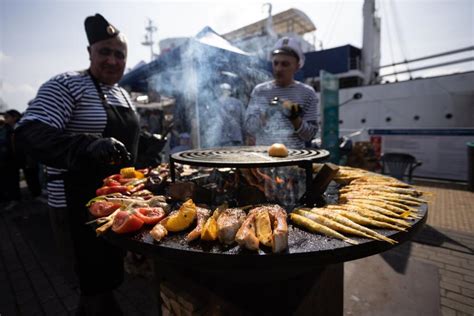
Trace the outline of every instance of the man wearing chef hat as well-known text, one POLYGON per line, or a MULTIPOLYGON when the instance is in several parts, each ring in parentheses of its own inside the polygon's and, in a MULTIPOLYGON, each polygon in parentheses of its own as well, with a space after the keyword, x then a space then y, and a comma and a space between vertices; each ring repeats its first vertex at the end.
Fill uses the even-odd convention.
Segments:
POLYGON ((274 79, 257 85, 253 90, 246 113, 245 124, 247 133, 255 138, 255 145, 271 145, 275 143, 283 143, 289 148, 304 148, 316 135, 318 128, 317 122, 318 118, 318 99, 313 88, 301 82, 294 80, 295 73, 304 66, 305 58, 300 43, 297 39, 289 37, 282 37, 277 42, 271 52, 271 59, 274 79))
POLYGON ((48 199, 52 228, 63 255, 73 261, 81 293, 77 315, 119 315, 123 314, 112 292, 123 282, 123 251, 96 237, 92 228, 84 223, 89 220, 86 203, 96 195, 95 190, 100 187, 104 178, 118 172, 121 168, 133 165, 136 158, 139 133, 139 123, 136 110, 125 90, 118 85, 125 68, 128 48, 125 36, 99 13, 85 18, 84 25, 87 38, 90 64, 87 70, 66 72, 55 76, 41 86, 36 96, 29 105, 15 132, 17 141, 29 154, 46 165, 48 174, 48 199))

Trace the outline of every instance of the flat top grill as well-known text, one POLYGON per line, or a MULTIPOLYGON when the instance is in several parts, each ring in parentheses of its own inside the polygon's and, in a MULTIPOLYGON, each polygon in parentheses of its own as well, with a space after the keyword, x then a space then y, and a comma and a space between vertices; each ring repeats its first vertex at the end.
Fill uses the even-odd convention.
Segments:
POLYGON ((170 162, 177 162, 190 165, 212 167, 236 167, 247 168, 262 167, 283 166, 298 165, 303 167, 310 163, 323 161, 329 157, 329 152, 325 150, 307 149, 288 149, 289 153, 287 157, 272 157, 268 155, 268 150, 269 146, 246 146, 242 147, 226 147, 203 149, 183 151, 171 155, 170 162))
MULTIPOLYGON (((238 268, 246 267, 267 269, 276 266, 291 270, 306 265, 310 266, 337 263, 357 259, 382 252, 395 247, 389 243, 355 236, 350 237, 360 243, 356 245, 351 245, 340 240, 309 232, 296 226, 289 222, 289 232, 288 241, 289 247, 284 253, 276 254, 272 253, 270 249, 260 249, 255 252, 243 249, 235 243, 230 246, 225 246, 217 242, 194 241, 190 243, 185 241, 185 237, 189 231, 177 233, 171 233, 160 242, 155 242, 148 233, 150 228, 143 229, 136 233, 122 235, 109 231, 104 235, 106 239, 123 248, 147 255, 156 255, 175 264, 183 264, 197 268, 220 269, 228 269, 234 271, 238 268)), ((426 204, 418 208, 420 218, 412 220, 412 225, 406 232, 384 229, 374 229, 379 233, 395 240, 400 244, 412 238, 423 226, 426 220, 428 211, 426 204)))

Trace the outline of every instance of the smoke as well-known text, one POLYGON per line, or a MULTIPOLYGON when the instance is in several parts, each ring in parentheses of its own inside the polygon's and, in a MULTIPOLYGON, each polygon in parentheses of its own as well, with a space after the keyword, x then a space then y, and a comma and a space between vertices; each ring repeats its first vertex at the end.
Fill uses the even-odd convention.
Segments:
POLYGON ((156 60, 157 66, 156 72, 148 82, 151 87, 163 95, 176 98, 174 124, 178 133, 190 132, 193 142, 193 147, 216 147, 221 145, 221 136, 227 123, 222 121, 222 108, 218 100, 220 93, 219 85, 224 82, 232 85, 232 96, 240 100, 246 108, 251 91, 255 85, 270 78, 270 74, 265 69, 266 64, 257 58, 217 47, 201 43, 198 39, 193 38, 177 48, 164 54, 156 60))

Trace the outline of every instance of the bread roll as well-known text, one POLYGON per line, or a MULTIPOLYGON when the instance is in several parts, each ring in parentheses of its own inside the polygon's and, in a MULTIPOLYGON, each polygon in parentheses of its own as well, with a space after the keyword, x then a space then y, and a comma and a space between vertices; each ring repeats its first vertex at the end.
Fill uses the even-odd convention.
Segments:
POLYGON ((269 147, 268 152, 269 156, 278 157, 287 157, 288 155, 288 150, 284 144, 279 143, 275 143, 269 147))

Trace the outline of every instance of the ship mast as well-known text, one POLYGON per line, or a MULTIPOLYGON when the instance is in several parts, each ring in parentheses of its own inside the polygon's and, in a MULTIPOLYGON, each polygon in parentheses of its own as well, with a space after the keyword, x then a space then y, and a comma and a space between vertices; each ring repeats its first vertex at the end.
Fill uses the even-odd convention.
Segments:
POLYGON ((145 37, 145 39, 141 44, 145 46, 149 46, 150 48, 150 56, 151 54, 150 61, 152 61, 153 60, 155 56, 153 48, 155 42, 153 39, 153 34, 157 32, 157 27, 153 25, 153 21, 152 20, 148 18, 148 24, 145 28, 146 32, 145 37))
POLYGON ((380 17, 375 16, 375 0, 365 0, 363 6, 363 36, 362 59, 362 66, 364 77, 364 85, 374 84, 378 78, 378 70, 380 66, 380 17))

